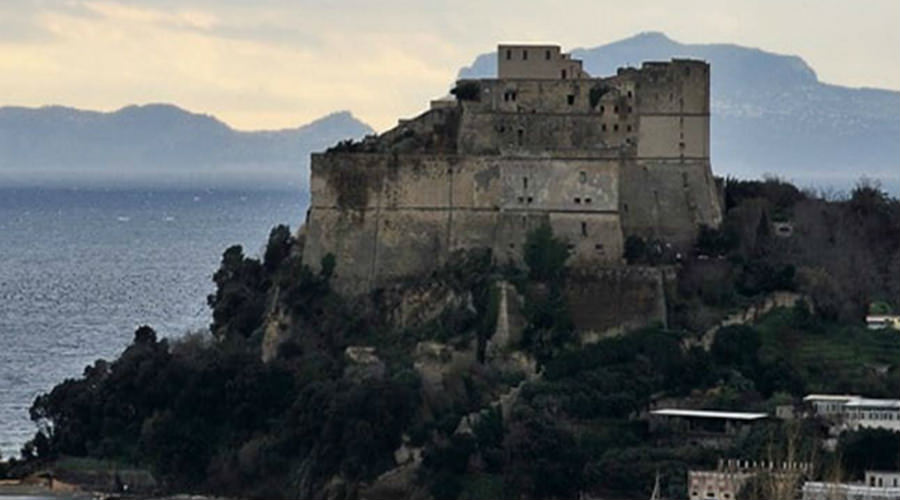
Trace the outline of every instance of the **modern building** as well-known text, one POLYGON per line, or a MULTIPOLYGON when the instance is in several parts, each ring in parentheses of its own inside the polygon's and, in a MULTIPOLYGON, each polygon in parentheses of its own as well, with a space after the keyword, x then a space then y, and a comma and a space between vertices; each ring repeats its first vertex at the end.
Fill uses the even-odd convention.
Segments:
POLYGON ((880 330, 887 329, 900 330, 900 315, 868 315, 866 318, 867 328, 871 330, 880 330))
POLYGON ((739 460, 733 459, 724 460, 720 459, 716 469, 707 471, 692 470, 688 472, 688 496, 690 500, 735 500, 748 481, 757 476, 764 473, 767 480, 766 489, 770 492, 783 492, 790 495, 790 499, 794 497, 791 493, 797 491, 803 478, 812 472, 812 464, 807 462, 783 462, 739 460))
POLYGON ((802 488, 803 500, 900 500, 900 472, 889 472, 866 471, 864 483, 806 482, 802 488))

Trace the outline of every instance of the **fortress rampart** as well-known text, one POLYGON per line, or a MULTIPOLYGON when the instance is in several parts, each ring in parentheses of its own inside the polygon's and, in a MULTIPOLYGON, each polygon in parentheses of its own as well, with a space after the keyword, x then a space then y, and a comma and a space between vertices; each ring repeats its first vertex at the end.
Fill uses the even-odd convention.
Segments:
POLYGON ((541 224, 550 223, 555 235, 567 241, 572 251, 570 266, 584 270, 621 266, 624 238, 633 234, 662 240, 679 247, 691 246, 699 224, 717 225, 722 217, 709 160, 709 65, 703 62, 682 60, 644 64, 641 69, 628 68, 609 78, 590 78, 579 64, 552 46, 500 46, 499 78, 457 81, 455 100, 434 101, 431 109, 411 120, 403 120, 393 129, 358 143, 341 144, 324 153, 311 156, 311 206, 307 217, 304 261, 315 268, 328 252, 338 257, 334 284, 343 292, 354 293, 380 288, 405 277, 427 275, 457 249, 488 247, 499 261, 520 261, 527 232, 541 224), (531 60, 507 61, 525 52, 531 53, 531 60))

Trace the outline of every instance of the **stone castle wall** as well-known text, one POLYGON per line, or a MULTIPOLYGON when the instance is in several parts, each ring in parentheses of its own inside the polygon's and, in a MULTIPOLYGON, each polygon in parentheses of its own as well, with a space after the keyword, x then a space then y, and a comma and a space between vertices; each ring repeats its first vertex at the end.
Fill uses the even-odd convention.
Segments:
POLYGON ((548 222, 557 236, 567 241, 573 253, 569 264, 576 269, 593 270, 622 265, 623 240, 631 235, 661 240, 688 251, 701 224, 718 226, 722 215, 709 160, 709 65, 699 61, 675 60, 663 63, 645 63, 640 69, 624 68, 612 77, 568 79, 548 77, 471 80, 460 82, 458 88, 468 85, 468 95, 449 105, 445 102, 412 120, 402 120, 396 128, 360 144, 313 155, 311 169, 311 204, 306 226, 305 263, 316 268, 324 254, 333 253, 338 261, 334 282, 340 291, 355 293, 374 289, 406 277, 426 275, 445 262, 457 248, 491 247, 498 262, 520 262, 527 232, 548 222))
POLYGON ((564 160, 537 157, 521 158, 413 154, 407 155, 352 153, 313 155, 310 214, 307 221, 304 261, 315 268, 327 253, 334 253, 338 263, 334 281, 338 288, 351 293, 373 289, 412 275, 424 275, 441 265, 455 249, 489 247, 499 261, 521 262, 522 246, 528 232, 548 221, 557 236, 570 243, 574 263, 585 266, 619 264, 623 250, 622 231, 618 214, 618 165, 616 161, 564 160))

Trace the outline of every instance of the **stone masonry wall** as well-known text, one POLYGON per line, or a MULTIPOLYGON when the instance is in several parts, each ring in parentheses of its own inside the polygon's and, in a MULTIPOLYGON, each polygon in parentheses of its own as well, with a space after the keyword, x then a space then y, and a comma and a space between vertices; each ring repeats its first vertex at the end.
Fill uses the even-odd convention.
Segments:
POLYGON ((475 156, 333 153, 312 156, 311 205, 307 220, 307 242, 303 261, 315 268, 328 252, 338 258, 334 284, 343 291, 358 292, 376 288, 396 279, 425 274, 443 264, 453 250, 480 247, 492 248, 497 259, 520 262, 526 234, 545 221, 550 223, 556 236, 568 241, 573 252, 572 263, 585 266, 619 264, 622 252, 622 230, 618 214, 619 172, 616 161, 557 159, 537 156, 516 158, 475 156))

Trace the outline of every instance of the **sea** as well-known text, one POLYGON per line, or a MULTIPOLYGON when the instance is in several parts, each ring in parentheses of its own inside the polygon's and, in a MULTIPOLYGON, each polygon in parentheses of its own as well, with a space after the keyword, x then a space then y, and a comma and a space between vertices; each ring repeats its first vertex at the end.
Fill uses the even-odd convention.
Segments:
POLYGON ((215 290, 211 279, 227 246, 242 244, 246 255, 261 256, 271 227, 283 223, 295 230, 304 219, 307 202, 305 193, 294 191, 72 189, 0 188, 0 454, 6 458, 18 455, 22 445, 36 433, 27 411, 36 397, 65 379, 82 375, 84 367, 101 358, 113 359, 129 344, 138 325, 150 325, 162 336, 171 338, 207 328, 211 320, 205 297, 215 290))

